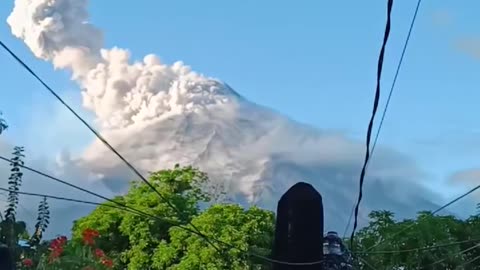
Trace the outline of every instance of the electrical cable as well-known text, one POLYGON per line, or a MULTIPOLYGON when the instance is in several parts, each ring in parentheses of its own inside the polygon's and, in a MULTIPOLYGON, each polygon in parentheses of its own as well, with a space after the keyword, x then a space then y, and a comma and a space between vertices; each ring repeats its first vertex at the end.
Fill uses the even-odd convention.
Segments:
POLYGON ((391 23, 391 13, 393 4, 393 0, 388 0, 387 7, 387 20, 386 24, 384 37, 383 42, 378 60, 377 77, 377 82, 375 94, 372 114, 369 123, 367 131, 366 142, 366 151, 364 163, 362 169, 360 176, 359 190, 358 199, 355 208, 354 219, 354 223, 352 232, 350 240, 350 248, 353 252, 355 234, 358 224, 358 217, 360 204, 363 196, 363 187, 366 170, 368 162, 370 158, 370 144, 373 126, 379 103, 381 89, 380 88, 382 71, 385 52, 386 47, 390 33, 391 23))
POLYGON ((366 265, 369 269, 376 270, 376 268, 374 267, 364 259, 359 257, 358 257, 361 262, 366 265))
MULTIPOLYGON (((433 215, 434 215, 443 210, 449 206, 455 203, 465 197, 469 195, 479 189, 480 189, 480 185, 477 185, 477 186, 464 193, 447 203, 442 206, 431 213, 433 215)), ((415 223, 413 223, 409 226, 408 226, 402 230, 398 231, 395 233, 394 233, 392 237, 397 235, 415 226, 415 223)), ((369 248, 364 252, 367 252, 371 250, 376 247, 382 243, 387 239, 385 238, 369 248)))
MULTIPOLYGON (((404 44, 400 59, 398 64, 396 70, 389 93, 387 99, 386 104, 382 113, 381 119, 374 139, 370 153, 370 156, 372 156, 376 147, 379 137, 386 115, 397 81, 409 43, 411 37, 418 13, 422 0, 419 0, 417 3, 412 20, 410 26, 405 43, 404 44)), ((350 225, 354 210, 352 208, 352 212, 349 217, 345 231, 347 231, 350 225)), ((369 162, 367 165, 367 170, 368 168, 369 162)), ((355 203, 354 206, 355 208, 355 203)))
MULTIPOLYGON (((4 43, 0 39, 0 46, 4 48, 12 57, 34 77, 62 104, 80 121, 108 148, 119 158, 153 191, 171 208, 175 211, 180 215, 183 213, 173 204, 162 195, 141 173, 128 161, 98 132, 89 124, 71 107, 44 81, 22 60, 4 43)), ((194 224, 188 224, 193 227, 200 234, 202 234, 194 224)), ((205 238, 206 241, 209 241, 208 238, 205 238)), ((209 243, 214 247, 213 243, 209 243)))
POLYGON ((192 233, 196 234, 196 232, 186 227, 167 219, 155 216, 130 207, 125 206, 125 207, 96 202, 89 201, 70 198, 64 197, 45 194, 33 193, 30 192, 12 191, 6 188, 1 188, 0 186, 0 190, 10 192, 17 194, 38 197, 47 198, 57 200, 73 202, 84 204, 99 206, 111 208, 125 211, 139 216, 153 218, 170 224, 175 227, 179 227, 192 233))
POLYGON ((410 26, 405 43, 404 44, 401 56, 398 64, 396 70, 389 93, 384 110, 383 111, 381 119, 379 124, 371 151, 369 155, 373 155, 383 124, 395 87, 404 58, 411 36, 416 20, 418 13, 422 0, 418 0, 416 7, 410 26))
POLYGON ((401 250, 393 250, 381 251, 367 252, 369 251, 363 252, 356 252, 352 254, 368 254, 366 255, 373 254, 387 254, 406 253, 431 250, 447 247, 462 244, 476 242, 480 242, 480 238, 476 238, 474 239, 464 240, 462 241, 454 242, 443 244, 426 247, 417 248, 401 250))
MULTIPOLYGON (((77 186, 68 182, 47 174, 36 169, 34 169, 24 164, 17 165, 22 168, 52 180, 66 185, 94 196, 103 199, 118 206, 106 206, 109 207, 114 207, 125 210, 131 213, 142 216, 156 219, 160 219, 182 229, 186 230, 204 239, 207 238, 225 246, 229 248, 238 250, 252 257, 255 257, 271 263, 295 266, 303 266, 314 265, 323 263, 323 260, 311 262, 299 263, 292 263, 273 259, 248 251, 243 250, 225 242, 217 239, 209 238, 206 236, 188 228, 182 225, 176 224, 170 221, 152 215, 119 202, 96 193, 77 186)), ((63 200, 68 200, 80 203, 102 206, 106 204, 72 199, 48 195, 39 194, 22 192, 16 192, 19 194, 34 196, 43 196, 54 199, 63 200)), ((0 160, 7 162, 11 162, 13 161, 0 155, 0 160)), ((7 189, 0 188, 0 190, 10 191, 7 189)))
MULTIPOLYGON (((91 191, 75 185, 63 180, 45 173, 27 166, 24 164, 16 164, 20 167, 24 169, 54 181, 73 188, 86 193, 92 195, 96 197, 110 202, 122 207, 129 209, 133 211, 136 211, 141 214, 147 214, 139 210, 134 209, 124 204, 114 200, 107 197, 91 191)), ((11 163, 14 161, 12 160, 0 155, 0 160, 11 163)))
MULTIPOLYGON (((476 244, 478 245, 475 245, 459 252, 455 254, 453 254, 453 256, 457 256, 461 254, 463 254, 469 251, 480 247, 480 244, 476 244)), ((448 255, 448 256, 434 262, 424 267, 425 268, 430 267, 434 265, 438 264, 446 260, 451 257, 452 257, 452 255, 448 255)))
POLYGON ((460 268, 471 263, 475 262, 475 261, 480 259, 480 255, 466 262, 461 264, 462 265, 457 266, 456 270, 457 269, 461 269, 460 268))

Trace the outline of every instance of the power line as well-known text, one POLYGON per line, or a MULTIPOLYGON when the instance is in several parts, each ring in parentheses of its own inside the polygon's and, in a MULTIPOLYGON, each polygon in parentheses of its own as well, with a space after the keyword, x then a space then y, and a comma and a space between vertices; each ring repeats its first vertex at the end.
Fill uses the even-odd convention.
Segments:
POLYGON ((407 253, 414 252, 432 250, 447 247, 463 244, 475 242, 479 242, 480 238, 475 238, 477 239, 472 239, 454 242, 443 244, 426 247, 417 248, 401 250, 395 250, 381 251, 367 252, 369 251, 363 252, 354 252, 354 254, 373 254, 371 255, 378 254, 390 254, 403 253, 407 253))
MULTIPOLYGON (((25 165, 26 164, 18 164, 18 166, 29 171, 54 181, 68 186, 96 197, 113 203, 121 207, 123 207, 140 213, 143 214, 140 210, 134 209, 124 204, 97 193, 78 186, 43 172, 25 165)), ((0 160, 10 163, 14 161, 5 157, 0 155, 0 160)))
POLYGON ((370 269, 375 270, 377 269, 374 267, 364 259, 359 257, 359 260, 370 269))
MULTIPOLYGON (((382 113, 381 119, 374 139, 370 153, 370 156, 372 156, 376 147, 379 137, 386 115, 389 106, 395 87, 403 62, 406 53, 416 20, 418 13, 422 0, 418 0, 415 10, 409 29, 406 40, 404 44, 399 62, 397 66, 393 81, 392 82, 386 103, 386 104, 382 113)), ((349 218, 347 224, 346 231, 351 224, 352 215, 354 210, 352 210, 352 213, 349 218)), ((367 169, 369 164, 367 163, 367 169)))
POLYGON ((18 194, 37 197, 47 198, 57 200, 73 202, 84 204, 99 206, 117 209, 132 213, 133 214, 145 217, 156 219, 171 224, 172 226, 181 228, 190 232, 198 235, 198 233, 180 224, 174 222, 165 218, 158 217, 127 206, 123 207, 119 206, 111 205, 104 203, 95 202, 70 198, 58 196, 43 194, 27 192, 16 191, 12 191, 6 188, 1 188, 0 186, 0 190, 6 191, 18 194))
MULTIPOLYGON (((129 168, 171 208, 181 215, 182 213, 179 209, 161 194, 133 165, 129 162, 102 136, 78 114, 45 82, 23 61, 7 46, 0 40, 0 46, 4 48, 12 57, 34 77, 61 103, 78 119, 108 148, 129 167, 129 168)), ((253 257, 256 257, 262 259, 271 263, 295 266, 302 266, 320 264, 324 261, 307 262, 303 263, 293 263, 276 260, 246 251, 240 250, 253 257)), ((214 244, 210 242, 211 239, 204 235, 195 225, 190 222, 187 223, 195 230, 197 235, 201 237, 219 252, 219 249, 214 244)), ((73 185, 64 181, 63 183, 73 187, 73 185)), ((84 189, 83 191, 93 195, 93 193, 84 189)), ((227 243, 223 243, 231 248, 233 247, 227 243)), ((51 176, 47 178, 53 179, 51 176)), ((219 239, 214 241, 219 242, 219 239)), ((82 188, 76 187, 78 189, 82 188)))
POLYGON ((378 61, 377 76, 377 84, 375 94, 372 114, 370 120, 367 131, 366 142, 366 151, 364 163, 362 169, 360 176, 360 180, 358 200, 355 207, 354 219, 354 223, 352 232, 350 240, 350 248, 353 252, 353 247, 355 232, 357 228, 358 224, 358 218, 359 208, 363 195, 363 185, 366 172, 367 165, 370 158, 370 144, 373 127, 374 122, 379 103, 381 88, 380 90, 381 77, 383 68, 383 64, 386 46, 389 38, 391 23, 391 13, 393 4, 393 0, 388 0, 387 7, 387 20, 386 24, 384 37, 378 61))
POLYGON ((397 66, 393 81, 389 92, 385 107, 382 114, 381 120, 377 129, 376 135, 372 147, 370 154, 371 155, 373 155, 381 130, 391 99, 396 83, 403 61, 410 39, 416 20, 417 16, 422 0, 418 0, 416 7, 410 26, 407 36, 398 65, 397 66))
MULTIPOLYGON (((447 257, 444 257, 439 260, 436 261, 424 267, 425 268, 430 267, 434 265, 438 264, 444 261, 453 256, 457 256, 465 253, 476 248, 480 247, 480 244, 476 244, 478 245, 475 245, 459 252, 455 254, 451 255, 447 255, 447 257)), ((470 263, 472 261, 470 261, 466 263, 470 263)))
MULTIPOLYGON (((18 201, 18 206, 23 209, 23 211, 33 219, 36 219, 36 217, 30 210, 25 207, 19 202, 18 201)), ((0 195, 4 196, 7 199, 8 199, 8 195, 4 192, 0 192, 0 195)), ((2 201, 8 203, 8 200, 5 200, 6 201, 2 201)), ((8 190, 9 192, 11 191, 9 190, 8 190)))
POLYGON ((127 208, 117 207, 119 206, 110 205, 103 203, 81 200, 70 198, 58 196, 43 194, 27 192, 8 190, 10 189, 0 187, 0 190, 9 192, 17 194, 30 196, 39 197, 45 197, 51 199, 66 201, 74 202, 79 203, 93 205, 100 206, 104 206, 119 209, 128 211, 132 211, 132 213, 139 215, 139 213, 131 210, 127 208))
POLYGON ((343 239, 345 239, 346 235, 351 223, 351 219, 352 220, 355 209, 355 202, 353 206, 352 207, 352 211, 351 209, 350 215, 348 219, 348 221, 343 234, 343 239))
MULTIPOLYGON (((183 225, 174 222, 168 219, 155 216, 130 207, 120 207, 115 205, 111 205, 104 203, 95 202, 75 199, 57 196, 44 194, 16 191, 10 191, 9 189, 0 187, 0 190, 6 191, 29 196, 41 197, 45 197, 51 199, 73 202, 104 207, 107 207, 121 210, 132 213, 132 214, 159 220, 163 222, 169 223, 173 226, 178 227, 189 232, 194 234, 200 237, 207 237, 201 235, 196 231, 189 228, 183 225)), ((313 265, 316 264, 323 263, 323 261, 310 262, 304 263, 293 263, 276 260, 248 251, 245 251, 240 249, 220 240, 212 239, 216 242, 223 244, 232 249, 236 249, 252 257, 256 257, 263 260, 267 261, 271 263, 283 264, 295 266, 313 265)))
MULTIPOLYGON (((422 251, 435 249, 445 247, 461 244, 467 243, 476 242, 480 241, 480 239, 471 239, 473 240, 468 240, 450 243, 448 244, 440 245, 429 247, 413 249, 406 250, 400 251, 402 252, 409 252, 422 251)), ((385 254, 398 253, 399 251, 386 251, 384 252, 366 252, 356 253, 359 254, 385 254)), ((480 246, 480 243, 473 246, 454 254, 453 256, 456 256, 467 252, 476 248, 480 246)), ((425 268, 430 267, 434 265, 438 264, 446 260, 452 256, 448 256, 427 265, 427 266, 422 267, 425 268)), ((480 256, 479 256, 475 258, 459 266, 459 267, 470 263, 478 259, 480 259, 480 256)), ((365 259, 358 257, 362 262, 366 263, 369 267, 369 268, 374 269, 371 265, 368 265, 368 263, 365 259)))
MULTIPOLYGON (((479 189, 480 189, 480 185, 477 185, 477 186, 464 193, 432 212, 432 216, 443 210, 449 206, 464 198, 479 189)), ((398 231, 391 236, 392 237, 393 237, 415 226, 415 223, 412 223, 412 224, 406 227, 402 230, 398 231)), ((365 252, 367 252, 378 246, 386 240, 386 238, 384 238, 384 239, 380 241, 366 250, 365 252)))
POLYGON ((480 259, 480 255, 476 257, 458 266, 457 269, 469 264, 474 262, 480 259))
MULTIPOLYGON (((121 203, 107 197, 91 191, 80 187, 58 178, 47 174, 40 171, 27 166, 23 164, 18 164, 18 166, 22 168, 45 177, 52 180, 68 186, 86 193, 105 200, 113 203, 119 206, 130 210, 145 215, 146 213, 137 209, 133 208, 121 203)), ((205 235, 198 231, 197 232, 196 234, 204 239, 208 242, 210 240, 205 235)), ((14 161, 0 155, 0 160, 2 160, 6 162, 12 163, 14 161)), ((219 251, 218 247, 216 247, 212 242, 212 247, 213 247, 218 251, 219 251)))
MULTIPOLYGON (((80 121, 108 148, 119 158, 153 191, 171 208, 175 211, 180 215, 183 213, 173 204, 166 198, 125 158, 98 132, 89 124, 71 107, 44 81, 22 60, 7 46, 0 40, 0 46, 4 48, 12 57, 34 77, 61 103, 80 121)), ((194 224, 190 223, 193 228, 198 231, 199 234, 202 234, 194 224)), ((209 243, 213 246, 218 250, 212 243, 209 243)), ((210 241, 207 238, 206 241, 210 241)))
MULTIPOLYGON (((87 204, 111 207, 127 211, 134 214, 155 219, 159 219, 163 221, 168 222, 174 226, 181 228, 202 238, 206 241, 206 238, 223 245, 231 249, 235 249, 246 254, 251 257, 255 257, 261 259, 270 263, 294 266, 301 266, 314 265, 323 263, 323 260, 314 262, 296 263, 287 262, 273 259, 248 251, 243 250, 221 240, 210 238, 199 232, 182 225, 174 223, 172 221, 163 219, 134 208, 104 196, 80 187, 38 170, 30 167, 24 164, 19 164, 19 167, 40 175, 47 178, 81 191, 115 204, 116 206, 94 202, 72 199, 61 197, 34 193, 20 192, 15 193, 27 195, 45 197, 59 200, 63 200, 87 204)), ((0 155, 0 160, 7 162, 11 162, 13 161, 0 155)), ((7 189, 0 188, 0 190, 10 191, 7 189)), ((217 246, 211 246, 215 248, 217 246)))

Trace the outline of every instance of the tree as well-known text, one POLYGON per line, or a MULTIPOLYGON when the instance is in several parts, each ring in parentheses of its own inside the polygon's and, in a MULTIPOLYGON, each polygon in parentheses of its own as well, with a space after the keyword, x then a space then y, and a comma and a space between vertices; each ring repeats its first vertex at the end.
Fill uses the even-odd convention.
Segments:
POLYGON ((148 180, 164 198, 161 198, 145 184, 141 182, 133 182, 129 191, 126 195, 114 199, 126 205, 157 217, 158 219, 142 216, 110 207, 98 206, 90 215, 75 221, 73 231, 73 237, 79 241, 81 232, 89 228, 97 230, 100 234, 98 241, 99 246, 117 262, 121 262, 118 267, 128 265, 128 269, 149 269, 152 263, 151 257, 155 250, 162 241, 169 241, 169 229, 175 224, 187 224, 194 217, 200 213, 199 204, 209 202, 209 195, 201 189, 208 180, 207 175, 192 167, 181 167, 177 164, 173 170, 166 170, 152 173, 148 180), (172 209, 171 204, 177 209, 172 209))
MULTIPOLYGON (((366 261, 370 267, 363 265, 360 269, 369 269, 371 267, 378 269, 456 269, 464 263, 477 258, 480 254, 477 248, 473 248, 479 242, 461 242, 480 238, 480 219, 475 215, 465 221, 449 215, 445 216, 434 215, 430 212, 426 211, 419 212, 416 219, 407 219, 395 222, 393 213, 386 211, 374 211, 369 215, 371 220, 368 226, 362 229, 356 237, 357 241, 355 251, 369 250, 366 254, 358 254, 361 260, 366 261), (420 248, 439 246, 457 242, 462 243, 431 249, 411 251, 420 248), (469 252, 461 252, 469 249, 469 252), (385 253, 381 251, 392 251, 385 253), (382 244, 376 245, 379 241, 382 244)), ((480 269, 478 262, 464 269, 480 269)))
POLYGON ((170 242, 162 241, 154 253, 154 269, 201 269, 205 267, 209 269, 267 269, 269 265, 262 261, 258 261, 249 258, 245 251, 251 251, 264 256, 269 256, 274 234, 274 216, 272 212, 253 207, 247 210, 238 205, 229 205, 216 205, 212 206, 198 216, 192 219, 192 223, 209 238, 219 240, 237 248, 234 249, 217 242, 213 241, 217 248, 212 247, 201 237, 181 228, 173 227, 169 230, 170 242))
POLYGON ((35 246, 39 245, 42 238, 43 234, 48 227, 49 224, 50 214, 48 203, 46 197, 44 197, 42 201, 40 203, 38 209, 37 223, 35 225, 35 230, 29 242, 30 246, 35 246))
POLYGON ((208 178, 206 174, 191 167, 181 167, 177 166, 172 170, 166 170, 152 173, 148 180, 162 194, 163 200, 144 183, 134 182, 125 196, 119 196, 114 199, 120 203, 158 217, 158 219, 135 214, 116 208, 103 205, 98 207, 89 215, 76 221, 73 228, 73 238, 81 242, 81 232, 89 228, 97 230, 100 235, 96 241, 98 247, 105 251, 119 269, 202 269, 206 267, 210 269, 267 269, 263 262, 256 261, 249 258, 240 250, 249 250, 269 256, 273 236, 274 224, 274 213, 254 207, 246 210, 237 205, 213 205, 202 212, 200 206, 210 202, 213 196, 202 187, 208 186, 208 178), (219 239, 240 249, 233 249, 214 242, 219 250, 210 246, 204 239, 175 225, 182 225, 194 230, 190 222, 204 234, 215 239, 219 239), (178 211, 175 210, 163 199, 169 200, 178 211))
POLYGON ((11 174, 8 181, 9 187, 8 202, 8 206, 5 212, 5 220, 15 222, 16 209, 18 204, 19 197, 18 192, 21 185, 23 173, 21 170, 21 166, 24 164, 23 159, 25 157, 23 153, 25 148, 18 146, 14 147, 14 148, 13 156, 14 156, 11 160, 11 174))
POLYGON ((2 117, 2 113, 0 111, 0 134, 4 133, 2 132, 5 131, 8 127, 8 126, 6 122, 2 117))
POLYGON ((24 154, 24 148, 18 146, 14 148, 13 156, 11 164, 11 174, 8 182, 9 186, 8 203, 7 209, 5 211, 5 216, 4 220, 0 224, 0 241, 8 246, 12 250, 12 254, 15 254, 18 247, 18 242, 19 236, 24 234, 26 231, 26 224, 23 222, 16 222, 16 210, 18 203, 18 192, 20 187, 23 174, 21 171, 21 166, 25 163, 23 162, 24 154))

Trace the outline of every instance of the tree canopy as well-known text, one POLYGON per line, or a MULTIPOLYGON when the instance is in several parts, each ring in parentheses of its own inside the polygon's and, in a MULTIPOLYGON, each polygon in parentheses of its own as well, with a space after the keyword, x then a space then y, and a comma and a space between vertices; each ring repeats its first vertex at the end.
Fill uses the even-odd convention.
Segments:
POLYGON ((111 207, 99 206, 91 214, 76 221, 73 230, 73 238, 80 242, 82 233, 85 229, 93 228, 99 232, 98 246, 110 255, 120 267, 126 266, 130 269, 199 269, 206 264, 211 269, 257 269, 262 263, 249 260, 244 253, 218 244, 218 250, 208 244, 202 237, 180 228, 174 224, 181 224, 193 230, 197 229, 206 236, 221 240, 243 250, 253 249, 268 255, 273 236, 274 224, 274 216, 272 212, 256 208, 244 209, 238 205, 230 204, 209 206, 202 211, 200 205, 209 202, 213 195, 201 189, 208 181, 207 175, 194 168, 177 166, 173 169, 152 173, 148 180, 161 194, 162 198, 142 182, 133 182, 127 195, 115 197, 116 201, 159 218, 155 219, 111 207), (175 209, 165 201, 169 200, 175 209))
POLYGON ((363 270, 372 267, 376 269, 458 269, 458 267, 467 267, 464 269, 480 269, 480 245, 480 218, 477 214, 468 219, 462 220, 450 215, 445 216, 435 215, 426 211, 419 212, 415 219, 407 219, 399 221, 394 221, 394 213, 387 211, 372 211, 369 216, 371 220, 368 226, 362 229, 358 234, 355 250, 360 252, 357 256, 364 265, 363 270), (475 259, 478 261, 467 263, 475 259))

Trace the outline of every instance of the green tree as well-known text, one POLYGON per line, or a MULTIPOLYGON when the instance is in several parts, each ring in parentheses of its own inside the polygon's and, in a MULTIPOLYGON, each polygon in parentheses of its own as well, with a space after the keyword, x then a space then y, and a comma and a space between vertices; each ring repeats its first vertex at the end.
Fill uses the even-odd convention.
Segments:
POLYGON ((48 203, 46 197, 44 197, 42 201, 40 203, 38 207, 38 211, 37 222, 35 225, 35 230, 30 239, 29 242, 31 246, 35 246, 39 245, 42 239, 43 234, 48 227, 49 224, 50 214, 48 203))
POLYGON ((269 256, 274 234, 274 213, 254 207, 245 210, 240 205, 230 205, 214 205, 193 219, 192 223, 209 238, 219 240, 235 247, 234 249, 216 242, 213 243, 222 251, 220 253, 202 238, 198 236, 180 228, 171 228, 169 232, 171 242, 163 241, 154 252, 154 269, 173 269, 177 270, 198 269, 242 269, 267 269, 269 265, 263 261, 256 261, 246 255, 244 251, 248 250, 264 256, 269 256))
POLYGON ((11 251, 12 256, 15 258, 19 257, 20 251, 18 245, 18 240, 27 234, 25 222, 19 221, 16 220, 16 210, 18 203, 18 192, 21 185, 23 174, 20 167, 24 164, 23 160, 24 156, 24 148, 16 146, 14 149, 11 165, 11 174, 8 182, 9 186, 8 203, 7 209, 5 211, 5 217, 0 224, 0 241, 8 246, 11 251))
POLYGON ((161 198, 145 184, 141 182, 133 182, 127 195, 115 198, 121 203, 159 218, 155 219, 130 213, 122 210, 103 206, 99 206, 89 215, 75 222, 73 230, 73 238, 81 242, 81 232, 88 228, 96 229, 101 235, 98 240, 99 247, 109 254, 117 262, 121 262, 118 266, 127 265, 129 269, 150 269, 152 262, 151 256, 162 241, 169 241, 169 230, 173 223, 186 224, 200 212, 199 204, 209 202, 209 195, 202 190, 202 186, 209 180, 206 174, 192 167, 181 167, 176 165, 174 169, 156 172, 151 174, 148 180, 158 191, 164 199, 161 198), (171 204, 179 211, 172 209, 171 204))
POLYGON ((14 149, 13 156, 14 156, 11 160, 11 174, 8 182, 9 186, 8 201, 8 206, 5 212, 5 220, 15 222, 16 209, 18 205, 19 197, 18 192, 20 188, 22 180, 23 174, 20 167, 24 164, 23 159, 25 157, 23 153, 24 151, 23 147, 16 146, 14 149))
MULTIPOLYGON (((371 220, 368 226, 362 229, 357 236, 356 251, 368 250, 370 253, 356 255, 376 269, 455 269, 464 263, 479 256, 480 252, 474 246, 480 243, 468 242, 432 249, 411 252, 412 249, 431 247, 480 238, 480 221, 477 216, 473 216, 465 221, 449 215, 445 216, 435 215, 428 211, 419 212, 415 219, 407 219, 395 222, 393 213, 385 211, 373 211, 370 215, 371 220), (468 252, 461 252, 468 249, 472 250, 468 252), (392 251, 386 253, 381 251, 392 251)), ((480 269, 478 262, 464 269, 480 269)), ((371 269, 364 265, 359 269, 371 269)))
POLYGON ((6 122, 2 117, 2 113, 0 111, 0 134, 2 134, 8 127, 7 123, 6 122))

